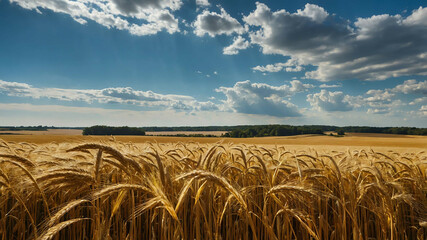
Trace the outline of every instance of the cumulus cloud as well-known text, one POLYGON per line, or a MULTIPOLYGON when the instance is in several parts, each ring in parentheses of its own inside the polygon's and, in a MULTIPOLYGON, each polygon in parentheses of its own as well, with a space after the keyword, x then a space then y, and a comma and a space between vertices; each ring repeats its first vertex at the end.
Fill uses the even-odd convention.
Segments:
MULTIPOLYGON (((388 113, 394 108, 404 105, 404 104, 399 98, 398 100, 399 94, 408 94, 415 95, 413 94, 427 95, 427 81, 421 82, 423 81, 418 82, 415 80, 407 80, 393 88, 389 88, 376 90, 370 90, 366 92, 366 95, 363 99, 363 104, 369 107, 368 113, 373 113, 377 114, 388 113)), ((409 105, 414 105, 423 104, 427 101, 427 97, 420 97, 422 98, 417 98, 410 102, 409 101, 409 105)))
POLYGON ((292 81, 290 85, 273 86, 262 83, 252 83, 248 80, 246 81, 238 82, 232 87, 221 87, 215 90, 226 95, 226 99, 224 102, 224 107, 239 113, 268 115, 278 117, 293 117, 302 116, 296 105, 284 100, 285 97, 289 97, 299 92, 305 91, 313 86, 309 84, 304 84, 297 80, 292 81))
POLYGON ((365 95, 366 95, 363 99, 363 104, 368 107, 367 113, 378 114, 384 114, 389 113, 395 108, 401 105, 403 105, 402 104, 401 100, 397 99, 398 100, 394 99, 396 95, 397 94, 391 93, 389 89, 386 89, 382 90, 371 90, 367 91, 365 95))
POLYGON ((210 6, 210 4, 208 0, 196 0, 196 5, 204 7, 210 6))
POLYGON ((223 50, 223 54, 228 55, 233 55, 238 54, 239 50, 242 50, 248 48, 250 45, 250 43, 242 37, 240 36, 238 36, 233 39, 233 43, 229 46, 225 47, 223 50))
MULTIPOLYGON (((418 82, 415 80, 407 80, 393 88, 380 89, 367 91, 364 97, 359 96, 363 98, 363 104, 369 108, 367 113, 387 113, 391 112, 395 108, 401 106, 405 104, 399 99, 399 95, 403 94, 410 95, 427 95, 427 81, 422 81, 418 82)), ((416 105, 423 104, 427 102, 427 97, 421 97, 413 100, 408 103, 410 105, 416 105)))
POLYGON ((411 15, 407 17, 404 21, 405 24, 412 25, 427 25, 427 8, 419 7, 419 8, 413 11, 411 15))
POLYGON ((395 95, 395 94, 389 92, 389 90, 385 89, 387 90, 370 90, 365 93, 370 97, 365 98, 365 101, 368 102, 373 103, 378 102, 382 102, 386 101, 390 102, 391 100, 395 95))
POLYGON ((293 117, 302 116, 297 106, 284 99, 315 87, 311 84, 305 84, 298 80, 294 80, 287 84, 279 86, 273 86, 262 83, 252 83, 249 81, 238 82, 232 87, 221 87, 215 90, 225 95, 226 99, 220 104, 210 101, 197 101, 194 97, 183 95, 165 94, 161 94, 150 91, 146 91, 136 90, 130 87, 120 87, 97 89, 76 89, 54 88, 37 88, 25 83, 11 82, 0 80, 0 94, 16 97, 22 97, 38 99, 45 98, 61 101, 94 103, 107 104, 122 104, 138 106, 151 111, 166 110, 172 110, 180 112, 224 111, 229 112, 229 111, 246 114, 250 114, 267 115, 277 117, 293 117))
POLYGON ((303 84, 301 81, 297 80, 292 80, 291 82, 290 80, 291 86, 289 89, 293 93, 303 92, 309 89, 314 88, 314 85, 310 84, 303 84))
POLYGON ((46 98, 64 101, 81 101, 89 103, 106 103, 129 104, 154 109, 172 109, 178 111, 211 111, 218 110, 218 106, 214 103, 210 101, 206 102, 200 102, 190 96, 167 94, 160 94, 150 91, 135 90, 129 87, 124 87, 97 89, 73 89, 51 88, 37 88, 24 83, 8 82, 0 80, 0 92, 9 96, 22 97, 28 97, 37 99, 42 98, 46 98))
POLYGON ((298 72, 304 70, 304 69, 297 60, 293 59, 289 59, 287 62, 283 63, 267 64, 269 65, 263 66, 258 66, 251 68, 255 71, 266 72, 277 72, 281 71, 290 72, 298 72))
POLYGON ((427 97, 420 97, 422 98, 417 98, 410 102, 409 105, 425 104, 427 104, 427 97))
POLYGON ((427 75, 427 25, 424 21, 427 17, 427 8, 420 8, 414 11, 406 18, 400 15, 377 15, 366 18, 359 18, 353 23, 343 20, 328 13, 321 7, 308 3, 303 10, 298 10, 294 13, 287 12, 286 10, 272 11, 264 3, 257 3, 255 10, 242 19, 249 27, 249 35, 252 43, 260 46, 264 54, 280 54, 297 60, 303 64, 317 66, 317 69, 306 73, 306 77, 323 81, 351 79, 374 80, 382 80, 392 77, 415 75, 427 75))
POLYGON ((346 95, 340 91, 332 92, 322 89, 321 92, 313 94, 307 94, 307 100, 311 106, 318 110, 330 112, 343 111, 348 111, 353 110, 355 106, 353 97, 346 95))
POLYGON ((407 80, 402 84, 398 85, 390 91, 401 93, 408 94, 418 94, 427 95, 427 81, 419 82, 416 81, 416 80, 410 79, 412 80, 407 80))
POLYGON ((137 0, 112 0, 112 1, 117 8, 118 9, 123 13, 129 15, 138 13, 143 12, 147 9, 153 8, 156 9, 161 9, 168 8, 174 10, 178 10, 182 4, 182 0, 143 0, 145 1, 137 0))
MULTIPOLYGON (((402 83, 392 88, 380 89, 373 89, 369 90, 363 95, 355 96, 351 96, 347 95, 347 97, 350 101, 349 102, 355 107, 359 107, 363 106, 368 108, 366 113, 377 114, 386 114, 391 113, 400 107, 408 105, 412 106, 415 105, 419 105, 427 103, 427 97, 422 97, 414 99, 408 103, 403 102, 401 98, 401 94, 410 95, 427 95, 426 89, 427 89, 426 81, 422 81, 418 82, 415 80, 407 80, 402 83)), ((316 106, 315 102, 313 105, 316 106)))
POLYGON ((146 0, 142 1, 138 0, 106 0, 102 1, 84 0, 74 1, 76 0, 9 0, 11 3, 15 3, 23 8, 36 11, 42 13, 41 9, 50 10, 59 13, 67 14, 80 24, 86 24, 88 19, 108 28, 115 28, 121 30, 127 30, 132 34, 141 36, 155 34, 160 31, 166 31, 171 34, 180 31, 178 25, 178 21, 171 12, 178 10, 182 4, 182 0, 146 0), (143 23, 134 23, 130 22, 129 18, 143 23))
POLYGON ((323 22, 328 16, 329 15, 323 8, 313 4, 308 4, 308 2, 305 6, 304 10, 298 9, 296 15, 303 16, 310 18, 314 21, 317 22, 323 22))
POLYGON ((203 36, 207 34, 212 37, 223 34, 228 35, 235 33, 241 34, 245 31, 243 27, 236 19, 232 17, 221 7, 220 13, 212 12, 205 10, 200 14, 197 17, 193 25, 194 29, 194 33, 198 36, 203 36))

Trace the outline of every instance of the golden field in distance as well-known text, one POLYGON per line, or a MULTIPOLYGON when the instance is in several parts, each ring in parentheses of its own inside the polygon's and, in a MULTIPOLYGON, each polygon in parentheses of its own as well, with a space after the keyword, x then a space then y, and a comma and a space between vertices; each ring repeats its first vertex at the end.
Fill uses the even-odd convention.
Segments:
MULTIPOLYGON (((404 135, 384 134, 360 133, 346 133, 345 137, 335 137, 323 135, 306 135, 275 137, 249 138, 231 138, 209 137, 181 137, 159 136, 113 136, 117 141, 137 143, 153 142, 164 143, 190 142, 209 143, 223 142, 236 144, 241 143, 245 144, 280 145, 303 147, 327 148, 331 146, 337 147, 341 149, 348 147, 376 147, 385 148, 389 147, 394 148, 418 148, 427 149, 427 136, 404 135)), ((49 132, 41 131, 31 131, 31 133, 18 131, 19 135, 0 135, 0 139, 7 141, 20 142, 27 142, 39 144, 43 144, 53 142, 59 143, 66 142, 85 142, 109 140, 111 136, 85 136, 81 135, 81 130, 54 129, 49 132), (20 135, 22 134, 38 134, 36 135, 20 135)), ((189 134, 192 132, 181 132, 180 133, 189 134)), ((17 133, 16 131, 11 133, 17 133)))
POLYGON ((225 138, 134 137, 130 136, 101 137, 97 136, 46 135, 4 135, 0 137, 0 239, 420 239, 427 238, 427 168, 426 137, 364 134, 349 134, 344 137, 319 136, 315 135, 237 139, 225 138))

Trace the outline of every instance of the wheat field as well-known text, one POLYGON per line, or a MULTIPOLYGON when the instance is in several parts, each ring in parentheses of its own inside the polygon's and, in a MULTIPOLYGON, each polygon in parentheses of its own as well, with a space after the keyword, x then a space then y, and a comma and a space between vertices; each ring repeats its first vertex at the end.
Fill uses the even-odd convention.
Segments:
POLYGON ((377 151, 367 148, 347 150, 323 149, 289 149, 286 145, 272 146, 225 143, 202 143, 192 142, 164 143, 148 142, 139 144, 122 142, 112 139, 100 141, 39 144, 0 141, 0 239, 420 239, 427 239, 427 153, 423 151, 377 151))

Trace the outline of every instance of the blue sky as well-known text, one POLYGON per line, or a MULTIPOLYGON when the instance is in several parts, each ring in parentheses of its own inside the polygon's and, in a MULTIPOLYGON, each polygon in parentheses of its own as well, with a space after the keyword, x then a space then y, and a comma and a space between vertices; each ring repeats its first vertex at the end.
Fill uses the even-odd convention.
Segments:
POLYGON ((0 125, 28 125, 87 126, 96 124, 146 126, 269 124, 311 124, 427 127, 427 5, 425 1, 275 1, 153 0, 0 0, 0 125))

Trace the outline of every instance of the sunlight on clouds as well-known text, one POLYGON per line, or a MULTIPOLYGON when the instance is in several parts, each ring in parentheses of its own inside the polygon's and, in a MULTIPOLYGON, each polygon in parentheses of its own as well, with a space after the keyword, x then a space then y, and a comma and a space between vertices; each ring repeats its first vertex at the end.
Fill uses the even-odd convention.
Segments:
POLYGON ((99 89, 72 89, 50 88, 36 88, 24 83, 8 82, 0 80, 0 93, 3 93, 9 96, 24 97, 28 97, 37 99, 42 98, 46 98, 64 101, 80 101, 88 103, 99 102, 97 103, 108 104, 114 103, 119 104, 128 104, 143 107, 159 109, 172 109, 178 111, 196 111, 217 110, 218 108, 215 104, 209 101, 207 102, 202 102, 196 101, 193 97, 189 96, 169 94, 160 94, 149 91, 145 91, 135 90, 129 87, 123 87, 99 89))
POLYGON ((239 50, 243 50, 248 48, 250 45, 250 43, 242 37, 240 36, 236 36, 238 37, 234 37, 233 42, 232 44, 224 48, 223 49, 223 54, 228 55, 235 55, 239 53, 239 50))
MULTIPOLYGON (((382 80, 392 77, 415 75, 427 75, 427 59, 424 55, 427 51, 427 29, 424 21, 427 17, 427 9, 419 8, 406 18, 399 15, 392 16, 387 14, 373 16, 366 18, 358 18, 353 26, 340 18, 328 14, 323 8, 308 3, 303 10, 299 10, 295 13, 290 13, 284 10, 273 11, 266 5, 258 2, 256 9, 248 15, 243 17, 243 21, 250 26, 249 35, 252 43, 260 46, 264 54, 280 54, 298 60, 301 64, 317 66, 317 70, 306 72, 306 77, 322 81, 353 79, 370 80, 382 80)), ((277 71, 278 67, 270 65, 271 70, 277 71)), ((268 68, 259 66, 259 70, 268 70, 268 68)))
POLYGON ((116 126, 124 126, 122 125, 134 126, 216 126, 220 123, 226 125, 269 124, 276 123, 282 120, 272 117, 225 112, 198 112, 193 114, 189 114, 184 112, 166 111, 144 111, 122 110, 87 107, 74 107, 55 105, 40 105, 9 103, 11 104, 0 103, 0 120, 2 124, 14 126, 19 125, 46 125, 78 127, 95 125, 100 124, 116 126))
POLYGON ((292 104, 282 98, 292 96, 297 93, 305 91, 313 86, 309 84, 303 84, 297 80, 292 81, 290 85, 272 86, 267 84, 257 83, 251 83, 249 80, 241 82, 237 82, 233 87, 220 87, 215 91, 222 93, 226 96, 223 107, 239 113, 245 113, 266 115, 280 117, 295 117, 302 116, 296 105, 292 104))
POLYGON ((15 3, 26 9, 35 10, 41 14, 44 9, 69 15, 76 21, 81 24, 86 24, 88 19, 108 28, 115 28, 121 30, 127 30, 132 34, 141 36, 146 35, 151 35, 164 30, 171 34, 180 31, 178 25, 178 21, 171 12, 179 10, 182 4, 181 0, 150 0, 146 1, 132 0, 108 0, 104 1, 82 0, 77 1, 69 0, 8 0, 12 3, 15 3), (130 23, 127 19, 131 17, 145 22, 141 24, 130 23))
POLYGON ((266 72, 278 72, 282 71, 289 72, 299 72, 304 70, 304 67, 295 59, 290 59, 286 62, 282 63, 269 64, 265 66, 258 66, 251 68, 255 71, 266 72))
POLYGON ((193 24, 194 28, 194 33, 198 36, 203 36, 207 34, 211 37, 216 37, 214 36, 223 34, 230 35, 234 33, 242 34, 245 31, 243 27, 236 19, 232 17, 222 8, 220 8, 220 13, 212 12, 207 11, 209 10, 205 10, 200 14, 199 14, 193 24))

